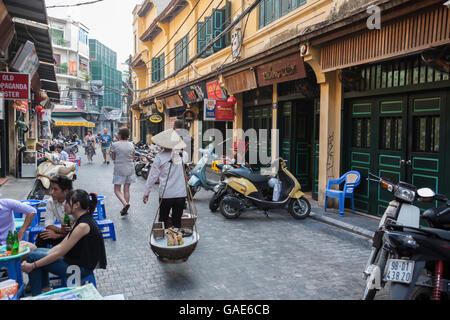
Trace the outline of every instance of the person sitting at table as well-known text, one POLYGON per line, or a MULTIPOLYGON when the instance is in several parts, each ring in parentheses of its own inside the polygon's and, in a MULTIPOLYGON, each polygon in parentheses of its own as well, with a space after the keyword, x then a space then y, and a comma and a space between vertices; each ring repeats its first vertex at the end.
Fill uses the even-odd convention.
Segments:
POLYGON ((50 249, 46 248, 39 248, 31 252, 21 266, 22 271, 29 274, 32 296, 35 296, 49 290, 49 272, 56 275, 67 278, 72 274, 68 274, 68 267, 76 265, 80 268, 80 279, 93 272, 94 268, 99 268, 106 269, 107 261, 103 237, 92 215, 97 205, 97 195, 93 193, 89 194, 85 191, 80 189, 71 191, 66 195, 65 209, 67 214, 72 215, 75 219, 74 225, 72 229, 61 243, 50 249))
POLYGON ((21 243, 20 244, 21 246, 26 245, 30 247, 30 249, 35 249, 34 245, 28 243, 23 241, 22 240, 26 231, 31 224, 37 211, 35 210, 37 209, 29 205, 13 199, 8 199, 2 198, 0 193, 0 245, 5 245, 9 230, 13 232, 17 229, 15 227, 14 216, 13 211, 26 215, 24 222, 22 226, 18 232, 18 239, 21 243))
MULTIPOLYGON (((44 213, 46 230, 41 232, 36 239, 35 245, 39 248, 44 248, 48 245, 54 246, 60 243, 69 232, 71 227, 64 224, 65 206, 65 200, 68 193, 73 189, 72 184, 72 180, 65 176, 57 175, 50 179, 51 184, 50 189, 51 198, 48 201, 46 207, 46 212, 44 213), (54 224, 58 221, 61 227, 58 227, 54 224)), ((72 225, 74 220, 73 216, 69 216, 72 225)))

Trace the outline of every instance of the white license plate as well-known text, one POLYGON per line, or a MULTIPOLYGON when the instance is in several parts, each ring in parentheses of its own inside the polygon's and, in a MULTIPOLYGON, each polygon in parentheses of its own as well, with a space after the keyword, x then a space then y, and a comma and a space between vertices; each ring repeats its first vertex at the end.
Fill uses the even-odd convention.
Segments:
POLYGON ((414 261, 407 260, 393 259, 389 259, 387 264, 387 268, 385 274, 385 280, 388 281, 406 283, 410 283, 412 279, 414 268, 414 261))

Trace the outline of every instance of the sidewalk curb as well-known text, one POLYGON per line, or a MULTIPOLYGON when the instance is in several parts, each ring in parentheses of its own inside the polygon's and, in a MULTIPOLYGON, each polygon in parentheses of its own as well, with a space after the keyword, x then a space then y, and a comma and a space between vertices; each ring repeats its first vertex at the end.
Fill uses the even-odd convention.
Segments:
POLYGON ((372 239, 374 232, 373 232, 369 230, 352 225, 332 218, 327 217, 321 214, 318 214, 312 211, 311 212, 310 217, 318 221, 326 223, 345 230, 365 237, 369 239, 372 239))

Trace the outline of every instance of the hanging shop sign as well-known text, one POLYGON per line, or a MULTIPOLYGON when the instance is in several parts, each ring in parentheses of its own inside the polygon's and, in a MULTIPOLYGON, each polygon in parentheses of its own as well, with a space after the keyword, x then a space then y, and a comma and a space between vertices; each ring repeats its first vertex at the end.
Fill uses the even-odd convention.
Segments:
POLYGON ((30 75, 23 73, 0 72, 0 89, 4 94, 4 100, 30 100, 30 75))
POLYGON ((250 70, 244 71, 225 78, 225 83, 227 90, 228 94, 233 94, 251 90, 258 87, 256 80, 255 72, 250 70))
POLYGON ((224 94, 222 89, 220 85, 218 80, 214 80, 214 81, 207 82, 206 85, 208 99, 220 100, 224 99, 224 94))
POLYGON ((36 51, 34 43, 28 40, 20 48, 17 53, 13 59, 11 63, 11 68, 21 73, 25 73, 30 75, 30 77, 33 77, 39 67, 39 58, 36 51))
POLYGON ((22 113, 26 114, 28 109, 28 101, 24 100, 17 100, 19 101, 14 101, 13 106, 14 108, 22 113))
POLYGON ((295 54, 258 67, 257 70, 257 74, 258 82, 259 86, 265 86, 277 83, 306 78, 306 72, 303 60, 303 58, 299 56, 301 55, 295 54))
POLYGON ((221 100, 205 99, 204 104, 204 114, 203 121, 234 121, 234 103, 230 103, 229 101, 225 100, 221 100))
POLYGON ((160 100, 156 100, 156 109, 159 113, 163 113, 164 111, 164 105, 162 101, 160 100))
POLYGON ((204 111, 203 120, 206 121, 215 121, 216 119, 216 113, 215 115, 216 107, 216 101, 212 99, 205 99, 204 102, 204 111))
POLYGON ((163 118, 159 115, 155 115, 157 114, 153 115, 149 117, 149 121, 153 123, 158 123, 162 122, 163 118))
POLYGON ((186 122, 191 122, 195 120, 195 113, 191 110, 189 109, 184 112, 183 117, 186 122))
POLYGON ((207 96, 206 91, 207 93, 206 88, 205 82, 201 82, 194 85, 191 85, 181 90, 182 96, 185 103, 189 104, 203 101, 207 96))
POLYGON ((216 111, 215 120, 218 121, 234 121, 234 104, 231 104, 227 101, 221 100, 217 100, 216 103, 216 111))
POLYGON ((164 104, 167 109, 177 108, 178 107, 182 107, 184 104, 183 100, 182 100, 178 94, 163 98, 164 104))

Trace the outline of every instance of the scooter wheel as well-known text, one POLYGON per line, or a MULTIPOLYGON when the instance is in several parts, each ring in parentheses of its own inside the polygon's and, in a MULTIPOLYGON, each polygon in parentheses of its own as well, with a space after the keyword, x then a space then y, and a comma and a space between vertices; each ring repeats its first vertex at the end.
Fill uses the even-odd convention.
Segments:
POLYGON ((296 199, 292 199, 289 205, 289 213, 296 219, 303 219, 307 218, 310 214, 311 210, 311 206, 309 202, 305 197, 303 197, 296 199))
POLYGON ((226 204, 225 203, 223 200, 221 200, 219 205, 221 214, 226 218, 229 219, 235 219, 239 217, 241 213, 241 211, 237 209, 234 209, 230 206, 226 204))

